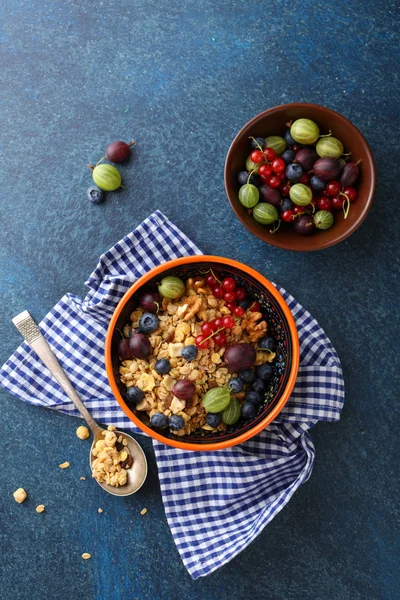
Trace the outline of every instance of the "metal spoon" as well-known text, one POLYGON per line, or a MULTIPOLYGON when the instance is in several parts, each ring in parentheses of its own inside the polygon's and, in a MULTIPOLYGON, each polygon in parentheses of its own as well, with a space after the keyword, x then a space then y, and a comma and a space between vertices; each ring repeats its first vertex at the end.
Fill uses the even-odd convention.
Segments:
MULTIPOLYGON (((27 342, 33 349, 60 385, 87 423, 93 434, 93 441, 90 452, 90 467, 95 457, 92 453, 94 446, 99 439, 104 440, 103 432, 107 431, 96 423, 82 402, 68 377, 62 368, 36 323, 28 311, 24 311, 11 320, 27 342)), ((141 447, 136 440, 126 433, 115 431, 116 437, 122 436, 127 440, 129 452, 133 458, 133 466, 127 470, 128 480, 126 484, 116 488, 103 482, 98 482, 101 487, 110 494, 117 496, 127 496, 138 491, 145 481, 148 469, 145 455, 141 447)))

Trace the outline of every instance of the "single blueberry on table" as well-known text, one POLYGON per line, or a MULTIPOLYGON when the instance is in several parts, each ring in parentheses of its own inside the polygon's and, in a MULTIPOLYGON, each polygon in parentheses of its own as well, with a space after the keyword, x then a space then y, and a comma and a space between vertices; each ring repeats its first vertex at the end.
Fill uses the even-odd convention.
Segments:
POLYGON ((267 381, 272 376, 273 370, 270 364, 267 363, 256 367, 256 373, 258 378, 264 380, 262 381, 267 381))
POLYGON ((206 422, 210 427, 217 428, 221 421, 221 418, 219 414, 217 413, 208 413, 206 417, 206 422))
POLYGON ((143 313, 139 320, 139 332, 143 334, 148 334, 153 332, 159 327, 159 323, 158 319, 155 314, 149 313, 143 313))
POLYGON ((277 344, 274 338, 270 336, 264 336, 259 342, 259 349, 262 350, 266 350, 271 352, 275 352, 277 348, 277 344))
POLYGON ((163 375, 168 374, 171 368, 171 365, 169 360, 164 358, 159 360, 158 360, 155 364, 154 368, 157 373, 161 375, 163 375))
POLYGON ((243 390, 244 386, 244 381, 238 378, 232 378, 228 383, 228 387, 234 394, 239 393, 243 390))
POLYGON ((134 386, 127 388, 126 396, 126 400, 128 404, 128 405, 135 406, 143 399, 143 393, 141 389, 135 386, 134 386))
POLYGON ((105 194, 104 191, 95 186, 92 186, 88 188, 87 192, 87 196, 88 200, 92 202, 94 204, 99 204, 103 202, 105 198, 105 194))
POLYGON ((171 430, 179 430, 183 428, 184 426, 184 421, 182 417, 178 415, 171 415, 168 420, 168 424, 171 430))
POLYGON ((265 390, 264 382, 260 379, 255 379, 251 385, 252 390, 260 394, 263 394, 265 390))
POLYGON ((168 424, 168 418, 162 413, 154 413, 151 418, 150 421, 153 426, 159 428, 165 428, 168 424))
POLYGON ((286 169, 285 173, 287 178, 291 181, 299 181, 303 174, 303 170, 301 166, 300 165, 295 163, 290 163, 286 168, 286 169))
POLYGON ((193 360, 197 357, 198 352, 198 348, 194 345, 192 344, 187 346, 186 346, 182 349, 181 354, 182 358, 189 362, 193 360))
POLYGON ((241 416, 245 419, 253 419, 256 413, 256 406, 250 402, 246 402, 242 405, 241 410, 241 416))
POLYGON ((251 391, 247 393, 245 398, 246 402, 250 402, 256 406, 260 405, 263 401, 263 399, 262 395, 254 391, 251 391))
POLYGON ((249 369, 242 371, 239 375, 240 379, 241 379, 246 383, 251 383, 255 378, 255 374, 253 370, 249 369))

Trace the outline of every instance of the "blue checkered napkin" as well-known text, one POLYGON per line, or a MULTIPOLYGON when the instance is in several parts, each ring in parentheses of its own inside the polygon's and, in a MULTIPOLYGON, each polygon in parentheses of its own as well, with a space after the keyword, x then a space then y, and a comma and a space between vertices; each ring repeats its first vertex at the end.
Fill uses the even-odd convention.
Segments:
MULTIPOLYGON (((188 452, 174 449, 154 441, 162 493, 167 519, 184 564, 194 579, 206 575, 226 563, 248 545, 289 500, 298 487, 310 477, 314 456, 314 449, 308 430, 320 420, 338 421, 344 398, 344 386, 339 359, 328 338, 312 316, 281 288, 277 286, 291 309, 299 331, 301 354, 299 374, 291 398, 276 420, 263 432, 240 446, 216 452, 188 452)), ((87 407, 97 421, 140 433, 126 417, 114 399, 106 377, 103 352, 105 335, 109 320, 117 303, 134 281, 154 266, 171 259, 191 254, 201 254, 200 250, 160 212, 156 211, 137 228, 102 256, 96 269, 88 281, 89 292, 84 300, 72 294, 65 295, 39 325, 41 329, 87 407)), ((24 401, 76 415, 76 410, 27 344, 23 343, 0 370, 0 385, 24 401)))

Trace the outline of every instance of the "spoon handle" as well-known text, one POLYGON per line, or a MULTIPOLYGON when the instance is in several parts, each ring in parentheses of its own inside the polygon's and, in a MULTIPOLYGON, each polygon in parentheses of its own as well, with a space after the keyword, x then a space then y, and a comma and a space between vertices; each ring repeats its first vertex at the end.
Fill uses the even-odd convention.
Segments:
POLYGON ((28 311, 24 311, 12 319, 12 321, 27 342, 33 349, 44 364, 49 370, 83 417, 94 434, 103 430, 94 420, 82 402, 72 384, 40 330, 38 326, 28 311))

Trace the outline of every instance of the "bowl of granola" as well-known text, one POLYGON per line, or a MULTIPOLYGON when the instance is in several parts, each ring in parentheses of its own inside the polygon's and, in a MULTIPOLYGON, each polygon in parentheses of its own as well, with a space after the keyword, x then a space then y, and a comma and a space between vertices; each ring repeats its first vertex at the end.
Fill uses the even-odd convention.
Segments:
POLYGON ((257 434, 276 418, 289 398, 297 376, 299 361, 299 341, 294 319, 284 299, 271 282, 247 265, 226 258, 211 256, 191 256, 167 262, 151 270, 134 283, 118 304, 111 319, 106 336, 105 357, 107 375, 116 400, 129 419, 145 433, 167 445, 186 450, 217 450, 236 445, 257 434))

